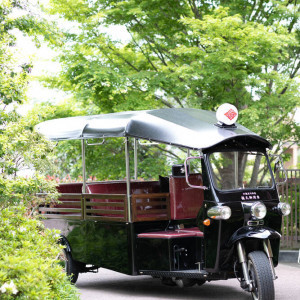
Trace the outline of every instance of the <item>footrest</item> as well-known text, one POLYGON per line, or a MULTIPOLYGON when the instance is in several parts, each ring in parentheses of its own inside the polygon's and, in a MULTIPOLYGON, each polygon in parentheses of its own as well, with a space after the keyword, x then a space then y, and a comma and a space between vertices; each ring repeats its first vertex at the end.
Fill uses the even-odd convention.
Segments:
POLYGON ((138 274, 144 275, 148 275, 162 277, 170 277, 189 278, 202 278, 206 279, 208 275, 207 271, 203 270, 194 270, 174 271, 167 271, 147 270, 142 270, 138 272, 140 273, 138 274))
POLYGON ((168 239, 174 238, 191 237, 203 237, 203 232, 200 231, 198 227, 194 227, 192 228, 188 228, 172 230, 162 231, 150 232, 137 234, 138 238, 149 238, 168 239))

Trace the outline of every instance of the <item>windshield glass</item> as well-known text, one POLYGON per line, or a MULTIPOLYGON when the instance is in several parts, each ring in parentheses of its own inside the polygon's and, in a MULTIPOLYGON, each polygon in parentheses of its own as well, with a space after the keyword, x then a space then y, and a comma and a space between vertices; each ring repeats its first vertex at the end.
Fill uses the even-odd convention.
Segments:
POLYGON ((264 188, 271 187, 273 186, 272 179, 266 156, 262 153, 256 152, 244 152, 241 151, 237 152, 218 152, 210 154, 209 158, 212 170, 214 184, 217 189, 222 190, 264 188))

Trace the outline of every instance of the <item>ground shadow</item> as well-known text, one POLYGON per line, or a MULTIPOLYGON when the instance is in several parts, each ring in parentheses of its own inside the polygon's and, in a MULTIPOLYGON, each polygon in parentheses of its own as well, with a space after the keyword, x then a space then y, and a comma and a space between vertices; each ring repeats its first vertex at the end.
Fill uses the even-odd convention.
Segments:
POLYGON ((121 295, 125 298, 129 297, 132 298, 136 298, 140 297, 162 299, 221 299, 223 300, 228 299, 243 299, 247 300, 251 299, 251 295, 243 291, 239 286, 239 284, 230 280, 219 282, 212 282, 206 283, 202 286, 196 286, 188 288, 171 287, 162 285, 159 279, 152 279, 154 278, 144 276, 134 277, 125 276, 121 278, 102 278, 97 276, 99 280, 93 279, 92 281, 87 278, 84 278, 78 281, 77 286, 83 294, 87 291, 97 294, 103 293, 118 296, 116 295, 121 295))

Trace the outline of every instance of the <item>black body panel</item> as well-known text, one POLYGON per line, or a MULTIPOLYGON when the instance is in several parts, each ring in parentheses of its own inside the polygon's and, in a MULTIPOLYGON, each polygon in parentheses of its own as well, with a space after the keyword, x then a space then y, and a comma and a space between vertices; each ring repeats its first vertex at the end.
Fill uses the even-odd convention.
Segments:
POLYGON ((147 270, 170 271, 176 271, 198 269, 196 262, 200 262, 201 244, 202 237, 186 237, 184 238, 171 238, 167 239, 161 238, 137 238, 137 261, 139 270, 147 270))

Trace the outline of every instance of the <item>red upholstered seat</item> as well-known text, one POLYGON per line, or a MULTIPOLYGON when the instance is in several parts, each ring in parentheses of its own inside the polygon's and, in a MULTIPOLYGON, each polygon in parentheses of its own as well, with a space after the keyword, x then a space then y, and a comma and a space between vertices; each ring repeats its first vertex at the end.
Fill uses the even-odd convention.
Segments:
MULTIPOLYGON (((87 183, 87 192, 93 194, 126 194, 126 181, 106 181, 108 182, 87 183)), ((131 194, 148 194, 155 193, 159 192, 160 187, 158 181, 134 181, 130 183, 131 194)), ((123 200, 105 199, 91 199, 91 202, 123 202, 123 200)), ((123 207, 109 207, 111 206, 101 207, 95 206, 94 209, 111 210, 119 210, 123 207)), ((111 217, 117 217, 120 215, 108 213, 106 214, 101 213, 95 215, 101 215, 111 217)))
MULTIPOLYGON (((196 218, 197 215, 203 203, 204 197, 203 190, 195 188, 189 187, 186 182, 185 177, 170 177, 170 199, 171 215, 171 219, 176 220, 181 219, 196 218)), ((189 176, 189 180, 192 185, 202 185, 202 174, 192 174, 189 176)))

